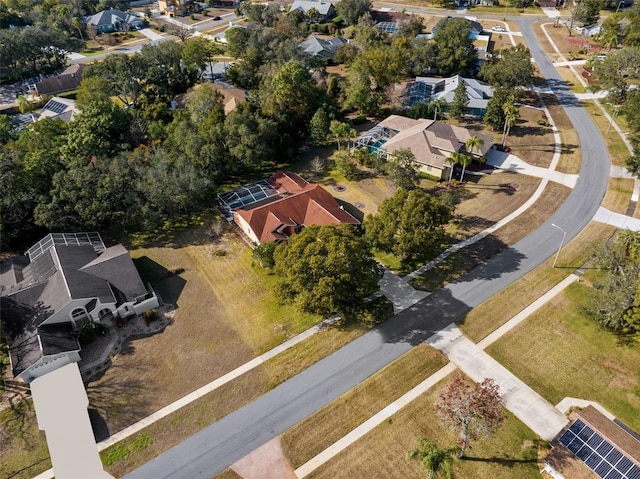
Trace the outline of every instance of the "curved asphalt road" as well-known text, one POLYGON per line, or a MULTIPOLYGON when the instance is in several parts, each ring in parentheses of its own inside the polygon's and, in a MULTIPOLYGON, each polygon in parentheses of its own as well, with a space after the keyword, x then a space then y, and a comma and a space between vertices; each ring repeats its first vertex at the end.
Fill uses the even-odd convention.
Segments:
POLYGON ((531 27, 532 20, 521 20, 523 34, 539 67, 554 89, 578 133, 583 157, 579 180, 567 200, 550 220, 529 236, 456 282, 442 289, 284 383, 252 403, 230 414, 127 475, 124 479, 201 478, 208 479, 347 391, 407 351, 498 292, 554 254, 561 239, 561 234, 551 223, 561 225, 571 239, 590 221, 602 200, 607 186, 609 163, 607 151, 601 135, 589 117, 563 82, 538 44, 531 27))

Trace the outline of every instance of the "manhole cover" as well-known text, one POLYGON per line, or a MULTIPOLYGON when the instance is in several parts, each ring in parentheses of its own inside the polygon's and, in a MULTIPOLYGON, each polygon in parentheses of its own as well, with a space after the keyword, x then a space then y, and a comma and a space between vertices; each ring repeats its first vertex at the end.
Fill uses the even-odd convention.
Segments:
POLYGON ((339 192, 343 192, 347 190, 346 186, 337 184, 333 186, 334 191, 339 192))
POLYGON ((355 202, 355 207, 361 210, 366 208, 366 205, 363 203, 357 202, 356 204, 355 202))

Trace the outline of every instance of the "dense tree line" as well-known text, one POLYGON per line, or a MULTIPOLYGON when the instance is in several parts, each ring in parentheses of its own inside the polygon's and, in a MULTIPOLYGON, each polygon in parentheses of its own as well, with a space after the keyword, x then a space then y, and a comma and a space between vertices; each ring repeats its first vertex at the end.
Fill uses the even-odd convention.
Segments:
POLYGON ((0 222, 4 247, 30 228, 65 229, 100 229, 116 222, 129 227, 154 227, 173 215, 190 212, 211 198, 216 186, 232 178, 255 177, 273 169, 275 163, 290 160, 324 94, 309 77, 305 66, 296 62, 285 63, 266 76, 254 99, 225 115, 220 95, 206 85, 194 86, 200 70, 197 59, 206 57, 196 46, 198 38, 184 44, 171 42, 145 47, 136 55, 113 55, 87 69, 77 97, 81 111, 69 124, 45 119, 17 134, 12 133, 10 120, 1 121, 2 156, 0 160, 3 188, 0 222), (177 95, 187 92, 184 109, 172 110, 171 105, 177 95))
POLYGON ((126 10, 127 1, 121 0, 50 0, 45 2, 41 0, 3 0, 0 4, 0 78, 14 80, 39 74, 53 72, 65 66, 64 50, 71 51, 79 49, 82 45, 84 26, 83 17, 108 8, 118 8, 126 10))

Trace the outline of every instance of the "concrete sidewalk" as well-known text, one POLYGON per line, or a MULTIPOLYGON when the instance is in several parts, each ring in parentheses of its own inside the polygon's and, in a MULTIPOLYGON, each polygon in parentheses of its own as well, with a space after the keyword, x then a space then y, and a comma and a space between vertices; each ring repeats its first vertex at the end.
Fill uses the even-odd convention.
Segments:
POLYGON ((592 220, 615 226, 619 229, 628 229, 634 231, 640 231, 640 220, 623 214, 613 212, 605 208, 600 207, 594 216, 592 220))
POLYGON ((579 175, 561 173, 548 168, 544 168, 531 165, 513 154, 507 153, 492 149, 486 156, 486 164, 504 171, 512 172, 540 178, 545 178, 573 189, 574 188, 579 175))
MULTIPOLYGON (((454 363, 449 363, 420 384, 386 407, 303 465, 295 471, 298 478, 305 477, 386 420, 395 413, 435 385, 456 369, 454 363)), ((462 347, 470 345, 476 353, 478 349, 484 349, 525 320, 528 316, 541 307, 579 278, 572 274, 539 298, 526 308, 484 339, 476 346, 467 339, 462 347)), ((556 429, 561 421, 556 413, 549 410, 549 404, 541 398, 543 402, 534 402, 540 404, 547 415, 546 419, 538 421, 537 427, 547 434, 556 429)), ((520 400, 528 402, 529 397, 539 396, 534 391, 532 396, 525 392, 525 396, 513 398, 513 401, 520 400)), ((436 334, 427 341, 431 344, 442 340, 443 336, 436 334)), ((521 408, 516 405, 517 415, 520 420, 521 408)), ((570 397, 572 404, 581 401, 570 397)), ((566 400, 559 405, 564 407, 567 402, 566 400)))
POLYGON ((153 41, 163 39, 162 35, 157 34, 157 33, 150 28, 144 28, 138 31, 146 37, 153 41))
POLYGON ((428 343, 446 355, 450 361, 476 382, 480 382, 487 378, 492 378, 500 387, 505 406, 510 411, 540 437, 545 440, 552 440, 564 426, 568 423, 568 419, 553 406, 486 353, 463 335, 454 323, 428 340, 428 343))

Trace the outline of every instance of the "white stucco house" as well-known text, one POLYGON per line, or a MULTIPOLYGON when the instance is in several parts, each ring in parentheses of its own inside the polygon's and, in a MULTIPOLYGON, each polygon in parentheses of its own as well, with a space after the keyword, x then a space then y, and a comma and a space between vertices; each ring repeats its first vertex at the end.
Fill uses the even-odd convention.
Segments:
POLYGON ((2 324, 9 348, 9 357, 14 377, 29 383, 33 380, 60 367, 80 360, 80 348, 76 332, 88 322, 104 322, 117 316, 127 318, 159 306, 158 297, 150 286, 144 284, 127 250, 120 244, 106 248, 98 232, 88 233, 57 233, 49 234, 29 249, 24 255, 0 263, 0 304, 2 324))

